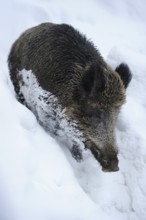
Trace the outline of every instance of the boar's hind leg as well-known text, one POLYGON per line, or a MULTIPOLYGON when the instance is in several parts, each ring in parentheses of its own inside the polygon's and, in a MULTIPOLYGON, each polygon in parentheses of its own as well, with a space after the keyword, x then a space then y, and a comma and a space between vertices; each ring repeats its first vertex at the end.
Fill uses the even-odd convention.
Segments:
POLYGON ((15 58, 15 56, 13 52, 13 50, 11 50, 11 52, 8 58, 8 64, 10 73, 10 77, 14 87, 15 93, 16 91, 17 99, 20 103, 25 104, 25 100, 23 95, 20 91, 20 87, 19 84, 22 79, 20 78, 18 74, 19 72, 19 59, 17 58, 15 58))

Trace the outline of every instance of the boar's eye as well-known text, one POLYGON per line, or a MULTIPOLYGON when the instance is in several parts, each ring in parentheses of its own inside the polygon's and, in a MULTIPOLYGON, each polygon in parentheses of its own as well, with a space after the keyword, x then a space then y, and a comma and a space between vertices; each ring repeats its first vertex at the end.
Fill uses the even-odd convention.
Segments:
POLYGON ((95 148, 94 147, 94 151, 98 154, 96 155, 100 156, 100 152, 99 149, 95 148))
POLYGON ((100 158, 100 151, 93 142, 90 147, 91 150, 94 156, 97 160, 100 158))

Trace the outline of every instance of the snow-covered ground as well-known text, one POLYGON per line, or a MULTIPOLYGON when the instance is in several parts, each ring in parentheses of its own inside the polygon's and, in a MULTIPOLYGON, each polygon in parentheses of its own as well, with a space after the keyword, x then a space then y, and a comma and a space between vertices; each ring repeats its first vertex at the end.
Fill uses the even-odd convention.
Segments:
POLYGON ((0 52, 0 220, 115 220, 146 220, 146 91, 146 4, 145 0, 76 0, 6 0, 0 2, 0 25, 1 29, 0 52), (46 21, 58 23, 67 23, 71 24, 85 34, 92 40, 99 49, 106 60, 114 67, 122 61, 124 61, 128 63, 133 73, 133 79, 127 91, 127 102, 122 109, 118 119, 117 128, 117 135, 120 151, 119 155, 120 167, 120 171, 115 173, 103 173, 99 165, 91 155, 87 155, 85 160, 78 164, 71 156, 64 146, 60 145, 38 125, 34 115, 25 107, 16 101, 14 91, 9 79, 9 75, 6 61, 11 45, 21 32, 30 27, 46 21))

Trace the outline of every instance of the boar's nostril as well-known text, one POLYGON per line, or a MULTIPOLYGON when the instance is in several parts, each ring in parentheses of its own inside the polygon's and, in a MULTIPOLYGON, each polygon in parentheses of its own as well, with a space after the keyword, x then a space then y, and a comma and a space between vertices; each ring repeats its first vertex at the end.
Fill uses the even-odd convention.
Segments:
POLYGON ((118 166, 113 169, 114 172, 119 171, 119 167, 118 166))

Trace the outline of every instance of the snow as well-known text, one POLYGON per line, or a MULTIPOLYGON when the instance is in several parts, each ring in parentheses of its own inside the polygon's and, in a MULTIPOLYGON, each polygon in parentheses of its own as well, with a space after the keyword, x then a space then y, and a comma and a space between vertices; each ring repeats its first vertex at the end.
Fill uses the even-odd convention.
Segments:
POLYGON ((56 96, 40 87, 38 82, 35 76, 30 69, 28 72, 27 70, 23 69, 23 70, 18 73, 22 80, 23 81, 19 83, 20 90, 20 94, 23 94, 24 98, 26 101, 27 106, 29 106, 32 111, 36 116, 38 119, 40 123, 46 131, 53 135, 55 132, 55 138, 60 137, 61 137, 61 141, 66 142, 68 141, 68 145, 72 144, 70 143, 69 142, 75 142, 82 146, 82 148, 84 148, 83 143, 83 137, 82 132, 77 129, 77 123, 74 119, 74 121, 70 121, 66 114, 66 109, 64 109, 59 103, 58 105, 58 100, 56 96), (55 113, 54 111, 55 108, 55 113))
POLYGON ((0 127, 0 219, 3 220, 34 220, 96 220, 100 219, 107 220, 146 220, 146 215, 146 106, 146 96, 145 92, 146 84, 146 46, 145 42, 146 34, 146 4, 144 0, 121 0, 117 1, 87 0, 74 1, 68 0, 49 0, 6 0, 1 3, 0 13, 1 17, 0 22, 1 30, 0 53, 0 127), (83 161, 79 164, 72 158, 70 153, 64 145, 53 138, 40 126, 32 112, 22 105, 16 100, 14 91, 11 83, 9 79, 9 74, 6 61, 11 45, 18 36, 26 29, 30 27, 46 21, 71 24, 87 35, 95 44, 100 50, 105 59, 115 68, 119 63, 125 61, 130 67, 133 73, 133 79, 127 91, 127 102, 123 107, 119 116, 116 129, 118 145, 120 150, 119 157, 119 163, 120 171, 115 173, 103 173, 99 165, 95 160, 90 153, 86 153, 83 161))

